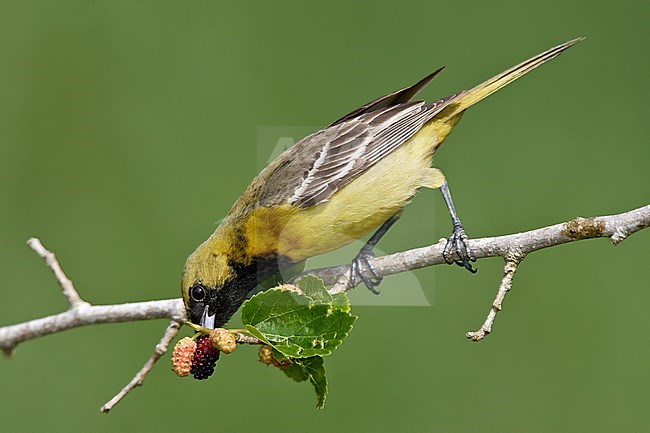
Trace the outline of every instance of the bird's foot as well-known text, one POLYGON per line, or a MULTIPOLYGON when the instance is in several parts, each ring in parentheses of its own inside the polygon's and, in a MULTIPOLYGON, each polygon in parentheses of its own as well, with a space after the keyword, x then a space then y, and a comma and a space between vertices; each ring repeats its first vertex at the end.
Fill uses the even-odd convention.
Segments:
POLYGON ((443 252, 443 257, 448 264, 454 263, 465 268, 472 273, 476 273, 477 269, 472 267, 471 262, 475 262, 476 259, 468 244, 467 245, 468 238, 462 225, 459 223, 454 223, 452 235, 448 239, 443 252), (458 258, 453 258, 454 252, 458 258))
POLYGON ((374 264, 375 255, 371 249, 364 246, 352 262, 350 272, 350 276, 348 284, 350 288, 354 288, 357 284, 357 278, 359 278, 372 293, 378 295, 380 292, 375 288, 381 283, 383 279, 374 264), (366 276, 365 272, 366 268, 372 276, 370 277, 366 276))

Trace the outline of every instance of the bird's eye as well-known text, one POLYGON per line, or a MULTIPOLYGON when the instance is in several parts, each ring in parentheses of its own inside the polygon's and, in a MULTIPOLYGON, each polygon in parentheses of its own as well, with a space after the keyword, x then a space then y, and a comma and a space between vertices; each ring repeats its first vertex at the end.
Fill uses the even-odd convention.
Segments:
POLYGON ((204 300, 205 296, 206 295, 205 290, 202 286, 198 285, 194 285, 196 286, 191 287, 190 292, 192 299, 196 301, 200 301, 204 300))

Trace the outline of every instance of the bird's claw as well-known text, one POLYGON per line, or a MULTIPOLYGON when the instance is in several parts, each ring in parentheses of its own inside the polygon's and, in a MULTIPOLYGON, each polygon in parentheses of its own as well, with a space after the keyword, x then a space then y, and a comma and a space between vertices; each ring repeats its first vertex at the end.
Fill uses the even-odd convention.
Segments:
POLYGON ((374 260, 375 256, 371 249, 368 249, 364 247, 351 263, 349 283, 348 282, 350 288, 354 288, 357 284, 357 277, 361 280, 372 293, 377 296, 380 292, 375 288, 381 283, 383 279, 374 264, 374 260), (372 277, 365 276, 364 267, 368 270, 372 277))
POLYGON ((472 273, 476 273, 477 269, 473 267, 470 262, 475 262, 476 259, 467 242, 468 238, 461 224, 458 223, 453 225, 453 230, 452 234, 448 239, 443 252, 443 257, 448 264, 454 263, 465 268, 472 273), (454 258, 454 252, 458 258, 454 258))

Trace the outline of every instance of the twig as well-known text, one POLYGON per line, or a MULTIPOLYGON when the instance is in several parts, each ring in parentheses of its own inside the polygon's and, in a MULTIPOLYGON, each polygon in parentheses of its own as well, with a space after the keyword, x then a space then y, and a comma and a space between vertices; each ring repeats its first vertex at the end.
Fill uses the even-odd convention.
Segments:
MULTIPOLYGON (((178 333, 183 323, 176 320, 171 320, 160 341, 156 346, 154 352, 142 368, 123 389, 110 400, 100 408, 101 412, 107 413, 130 392, 137 387, 141 386, 146 376, 161 356, 167 352, 169 345, 178 333)), ((234 335, 238 344, 263 344, 258 338, 238 332, 234 335)))
POLYGON ((18 324, 0 328, 0 349, 9 357, 17 345, 25 341, 71 329, 83 326, 105 323, 114 323, 167 318, 180 321, 184 320, 185 314, 182 300, 178 299, 164 300, 108 305, 88 305, 68 310, 68 311, 18 324))
POLYGON ((485 321, 479 330, 472 332, 471 331, 466 333, 467 338, 477 342, 481 340, 490 333, 497 314, 502 308, 502 304, 506 294, 512 288, 512 280, 516 271, 519 262, 512 260, 507 260, 504 269, 504 274, 495 299, 485 321))
POLYGON ((178 333, 181 326, 180 322, 172 320, 165 331, 162 338, 156 346, 154 352, 142 368, 124 388, 110 400, 99 409, 106 414, 124 397, 131 391, 142 384, 147 374, 153 367, 160 357, 165 354, 170 343, 178 333))
POLYGON ((65 274, 61 268, 56 258, 55 254, 46 249, 38 238, 30 238, 27 242, 28 246, 38 254, 42 258, 53 273, 62 290, 62 292, 68 301, 71 308, 80 308, 89 305, 89 304, 81 299, 72 282, 65 274))
POLYGON ((262 342, 262 341, 255 337, 240 332, 236 332, 238 333, 235 333, 236 342, 239 344, 249 344, 253 345, 266 344, 262 342))

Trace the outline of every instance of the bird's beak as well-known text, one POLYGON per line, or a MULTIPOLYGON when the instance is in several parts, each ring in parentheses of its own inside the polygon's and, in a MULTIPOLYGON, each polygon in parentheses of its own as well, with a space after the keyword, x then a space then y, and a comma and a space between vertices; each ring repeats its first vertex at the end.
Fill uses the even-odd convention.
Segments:
POLYGON ((213 329, 214 329, 215 325, 215 318, 216 314, 209 315, 209 305, 206 305, 203 312, 201 319, 201 323, 200 323, 204 328, 213 329))

